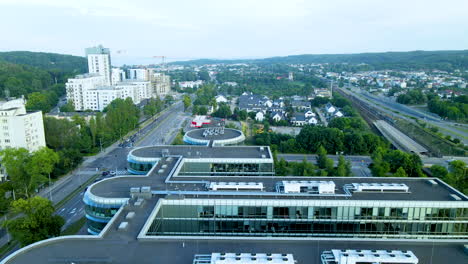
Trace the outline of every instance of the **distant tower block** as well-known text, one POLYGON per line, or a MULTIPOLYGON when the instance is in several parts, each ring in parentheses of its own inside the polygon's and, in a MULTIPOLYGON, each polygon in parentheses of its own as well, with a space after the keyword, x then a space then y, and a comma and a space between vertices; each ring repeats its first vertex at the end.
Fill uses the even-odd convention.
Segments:
POLYGON ((291 81, 295 80, 294 79, 293 73, 291 72, 289 72, 288 79, 291 81))

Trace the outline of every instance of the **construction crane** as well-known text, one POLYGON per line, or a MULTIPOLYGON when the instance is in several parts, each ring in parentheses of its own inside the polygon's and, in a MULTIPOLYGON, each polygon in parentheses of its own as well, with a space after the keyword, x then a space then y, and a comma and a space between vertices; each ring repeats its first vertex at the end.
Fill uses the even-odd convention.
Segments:
POLYGON ((153 56, 153 58, 160 58, 162 60, 161 64, 164 65, 165 63, 166 56, 153 56))

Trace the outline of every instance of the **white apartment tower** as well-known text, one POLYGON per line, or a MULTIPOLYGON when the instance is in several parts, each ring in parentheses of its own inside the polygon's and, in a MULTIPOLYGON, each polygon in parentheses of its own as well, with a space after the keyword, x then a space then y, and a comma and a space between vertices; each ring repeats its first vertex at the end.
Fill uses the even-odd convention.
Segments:
POLYGON ((95 108, 89 108, 89 105, 94 103, 97 108, 97 103, 88 101, 89 99, 86 95, 88 91, 94 89, 99 86, 102 86, 106 84, 106 80, 104 76, 99 75, 95 73, 96 74, 86 74, 78 75, 74 78, 69 78, 66 84, 66 93, 68 102, 72 101, 76 111, 84 111, 89 109, 93 110, 95 108))
POLYGON ((107 48, 105 48, 101 45, 85 49, 86 55, 88 59, 88 72, 92 74, 97 74, 105 77, 106 85, 112 85, 112 74, 111 67, 110 50, 107 48))
MULTIPOLYGON (((41 111, 26 113, 25 100, 21 98, 22 99, 18 99, 7 101, 0 101, 0 149, 11 148, 24 148, 30 151, 35 151, 42 147, 46 146, 42 113, 41 111)), ((0 168, 0 181, 5 180, 5 173, 3 168, 0 168)))

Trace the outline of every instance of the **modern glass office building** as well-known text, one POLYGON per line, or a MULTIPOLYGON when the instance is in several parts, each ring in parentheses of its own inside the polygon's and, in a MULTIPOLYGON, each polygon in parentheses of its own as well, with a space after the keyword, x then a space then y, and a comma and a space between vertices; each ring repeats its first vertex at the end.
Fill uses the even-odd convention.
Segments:
POLYGON ((377 238, 442 238, 465 239, 468 235, 468 208, 466 204, 453 201, 439 202, 409 201, 334 200, 279 199, 197 199, 169 200, 161 199, 151 226, 148 231, 148 235, 161 236, 247 236, 268 237, 272 236, 287 237, 354 237, 377 238))
POLYGON ((130 152, 127 158, 128 164, 128 171, 133 174, 143 175, 148 173, 161 159, 167 157, 180 158, 181 162, 177 166, 174 176, 274 176, 274 165, 269 147, 215 147, 185 146, 156 146, 136 149, 130 152))

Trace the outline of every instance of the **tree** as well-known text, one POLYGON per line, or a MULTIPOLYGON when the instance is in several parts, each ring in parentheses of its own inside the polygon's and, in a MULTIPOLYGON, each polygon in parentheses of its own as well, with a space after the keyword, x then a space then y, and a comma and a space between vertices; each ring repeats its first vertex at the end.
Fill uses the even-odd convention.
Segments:
POLYGON ((32 192, 41 184, 47 181, 47 175, 53 171, 55 165, 59 160, 58 154, 51 150, 44 147, 35 152, 31 153, 27 150, 23 148, 8 148, 0 152, 0 158, 1 156, 3 166, 5 166, 7 173, 11 181, 12 185, 14 191, 27 197, 30 197, 32 192))
POLYGON ((52 109, 53 105, 51 105, 51 103, 47 95, 47 93, 35 92, 28 95, 28 99, 26 104, 26 108, 30 111, 39 111, 48 112, 52 109))
POLYGON ((66 104, 60 107, 60 111, 63 112, 74 112, 75 110, 73 100, 68 100, 66 104))
POLYGON ((393 177, 408 177, 407 173, 405 171, 402 167, 399 167, 393 175, 393 177))
POLYGON ((147 116, 153 116, 158 113, 162 110, 162 102, 158 96, 156 99, 152 98, 148 100, 148 102, 143 108, 143 113, 147 116))
POLYGON ((380 147, 376 149, 372 155, 372 159, 373 161, 370 167, 373 176, 381 177, 386 176, 386 175, 390 170, 390 164, 387 162, 383 160, 384 149, 380 148, 380 147))
POLYGON ((351 167, 350 162, 345 160, 345 158, 341 155, 340 154, 338 161, 337 167, 336 169, 335 176, 351 176, 351 167))
POLYGON ((449 172, 445 178, 444 180, 449 184, 453 186, 462 192, 466 194, 468 193, 468 170, 467 166, 465 162, 458 160, 456 160, 449 163, 449 172))
POLYGON ((317 151, 317 164, 320 169, 325 169, 327 164, 326 165, 327 159, 327 153, 324 147, 322 146, 320 146, 317 151))
POLYGON ((184 111, 186 111, 191 105, 192 104, 191 99, 189 95, 184 95, 183 97, 184 111))
POLYGON ((243 121, 245 121, 247 118, 247 111, 245 110, 240 110, 238 114, 238 120, 243 121))
POLYGON ((44 198, 37 196, 26 200, 20 199, 12 203, 12 210, 14 213, 23 215, 14 219, 8 220, 3 223, 3 227, 7 227, 14 239, 18 240, 23 247, 38 241, 53 237, 59 236, 61 228, 65 222, 63 218, 54 214, 55 209, 50 201, 44 198))
POLYGON ((448 170, 443 166, 435 164, 436 165, 432 165, 430 169, 432 176, 440 179, 444 179, 447 175, 448 174, 448 170))
POLYGON ((280 162, 275 163, 276 165, 275 172, 276 170, 276 175, 282 176, 286 176, 288 173, 287 163, 284 158, 282 158, 278 161, 280 162))
POLYGON ((223 118, 227 118, 232 115, 231 109, 230 109, 229 105, 223 103, 219 105, 217 110, 213 113, 213 116, 223 118))

